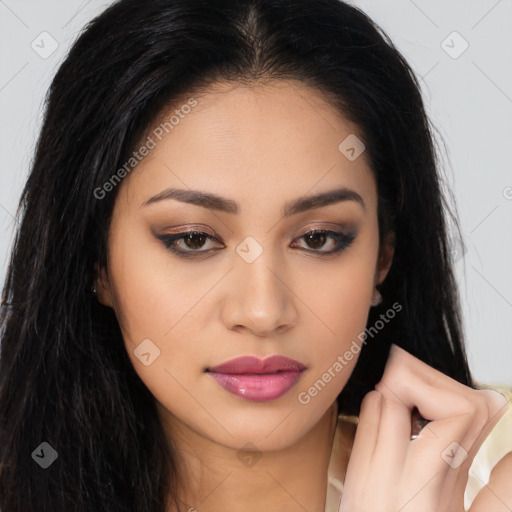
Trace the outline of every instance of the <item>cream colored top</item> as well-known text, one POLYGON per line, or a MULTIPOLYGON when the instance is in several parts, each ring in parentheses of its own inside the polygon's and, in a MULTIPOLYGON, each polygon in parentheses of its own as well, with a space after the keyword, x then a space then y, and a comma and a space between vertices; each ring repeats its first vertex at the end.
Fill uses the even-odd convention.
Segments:
MULTIPOLYGON (((506 386, 496 386, 478 385, 483 388, 494 389, 507 397, 509 404, 507 413, 500 419, 479 449, 470 468, 464 498, 464 504, 467 511, 478 493, 489 481, 490 474, 495 465, 508 453, 512 451, 512 387, 506 386)), ((339 512, 339 505, 343 489, 344 474, 343 467, 343 460, 350 454, 345 452, 341 442, 343 429, 357 424, 358 420, 357 416, 347 416, 340 414, 337 419, 335 434, 328 469, 328 479, 326 501, 324 512, 339 512)))

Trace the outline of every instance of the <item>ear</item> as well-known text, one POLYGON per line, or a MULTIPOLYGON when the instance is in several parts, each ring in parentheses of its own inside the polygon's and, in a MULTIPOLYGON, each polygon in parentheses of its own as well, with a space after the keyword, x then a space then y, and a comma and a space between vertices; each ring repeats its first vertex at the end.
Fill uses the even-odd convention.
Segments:
POLYGON ((393 260, 395 248, 396 238, 394 232, 390 232, 386 237, 379 252, 379 255, 375 275, 375 285, 381 284, 386 278, 391 266, 393 260))
POLYGON ((96 277, 95 281, 97 293, 96 294, 97 301, 102 304, 113 308, 113 303, 109 280, 107 271, 105 267, 101 267, 101 269, 97 263, 95 265, 96 277))

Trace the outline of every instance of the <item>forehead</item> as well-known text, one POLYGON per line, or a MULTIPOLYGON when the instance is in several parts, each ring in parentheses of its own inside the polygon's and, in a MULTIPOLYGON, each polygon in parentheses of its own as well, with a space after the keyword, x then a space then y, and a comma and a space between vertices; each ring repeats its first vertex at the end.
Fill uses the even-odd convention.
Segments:
POLYGON ((319 92, 299 82, 286 81, 274 82, 249 86, 234 84, 216 84, 190 95, 183 95, 169 108, 163 111, 146 135, 154 140, 154 147, 123 183, 123 187, 129 186, 129 194, 141 204, 146 196, 166 187, 178 185, 182 188, 214 190, 227 196, 263 190, 261 199, 285 194, 293 197, 341 185, 355 187, 372 196, 373 176, 364 151, 354 159, 348 158, 346 141, 361 141, 362 135, 358 127, 343 117, 340 112, 327 103, 319 92), (184 109, 185 105, 195 105, 184 109))

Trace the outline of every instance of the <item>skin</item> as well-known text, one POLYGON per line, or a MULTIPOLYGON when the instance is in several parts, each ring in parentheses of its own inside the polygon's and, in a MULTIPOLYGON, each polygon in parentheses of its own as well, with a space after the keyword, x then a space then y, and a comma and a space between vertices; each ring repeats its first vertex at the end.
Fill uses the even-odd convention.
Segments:
MULTIPOLYGON (((350 133, 362 138, 357 128, 324 102, 319 93, 300 83, 283 81, 244 87, 218 83, 196 97, 198 104, 120 184, 109 233, 107 267, 98 270, 98 300, 115 310, 133 367, 156 399, 161 422, 178 449, 183 480, 181 502, 201 512, 232 510, 237 504, 248 512, 323 511, 328 467, 337 412, 336 397, 344 387, 358 358, 356 354, 307 405, 298 400, 299 393, 307 391, 364 331, 375 285, 384 281, 394 256, 390 237, 379 252, 376 184, 364 152, 352 162, 339 151, 338 146, 350 133), (267 402, 251 402, 225 391, 204 369, 245 354, 262 358, 278 353, 302 362, 307 368, 293 388, 280 398, 267 402), (169 187, 213 193, 238 203, 236 214, 170 199, 143 204, 169 187), (282 210, 286 202, 341 187, 356 191, 365 203, 347 200, 283 217, 282 210), (217 240, 195 239, 188 246, 183 238, 174 244, 179 250, 202 253, 188 260, 172 253, 156 236, 193 230, 213 235, 217 240), (314 228, 357 233, 351 244, 337 254, 324 255, 337 245, 332 238, 308 240, 302 236, 314 228), (161 351, 146 367, 133 352, 147 338, 161 351), (263 251, 251 264, 236 251, 248 236, 254 239, 250 254, 259 248, 263 251), (240 450, 251 451, 254 461, 245 464, 240 450)), ((365 477, 357 467, 365 467, 364 450, 358 448, 351 457, 356 467, 346 476, 358 481, 365 477)), ((393 376, 412 363, 400 356, 387 372, 393 376)), ((361 503, 356 484, 351 499, 361 503)), ((406 413, 402 409, 396 420, 404 424, 406 413)), ((350 447, 354 438, 348 435, 341 442, 350 447)), ((380 414, 370 403, 370 417, 380 414)), ((420 377, 428 380, 429 366, 420 377)), ((442 383, 454 387, 448 376, 442 383)))
POLYGON ((512 472, 512 451, 502 458, 500 462, 495 467, 491 473, 489 483, 481 489, 474 501, 471 508, 471 512, 510 512, 512 509, 512 491, 510 483, 512 472))
MULTIPOLYGON (((341 512, 368 512, 378 510, 382 512, 464 512, 464 495, 470 467, 476 454, 487 436, 507 411, 509 404, 504 396, 494 390, 475 390, 461 384, 432 368, 395 345, 392 346, 384 374, 374 391, 367 394, 363 401, 352 453, 348 465, 340 508, 341 512), (411 410, 416 405, 422 416, 431 420, 420 432, 419 437, 413 441, 409 440, 411 410)), ((481 489, 468 512, 505 512, 511 509, 503 504, 510 503, 511 494, 509 487, 511 473, 509 453, 494 467, 489 487, 481 489)))

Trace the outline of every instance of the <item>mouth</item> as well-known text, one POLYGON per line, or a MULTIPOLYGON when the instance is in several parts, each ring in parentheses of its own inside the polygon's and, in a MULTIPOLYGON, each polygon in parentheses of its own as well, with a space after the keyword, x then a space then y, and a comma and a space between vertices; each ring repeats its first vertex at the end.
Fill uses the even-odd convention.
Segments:
POLYGON ((264 402, 274 400, 286 394, 297 382, 307 367, 301 363, 287 357, 278 355, 269 357, 263 360, 253 356, 243 356, 214 367, 205 369, 207 373, 225 390, 245 400, 257 402, 264 402))

